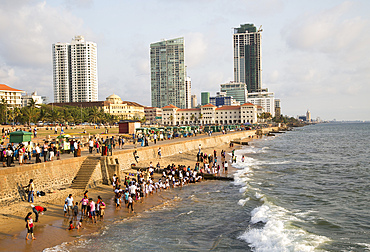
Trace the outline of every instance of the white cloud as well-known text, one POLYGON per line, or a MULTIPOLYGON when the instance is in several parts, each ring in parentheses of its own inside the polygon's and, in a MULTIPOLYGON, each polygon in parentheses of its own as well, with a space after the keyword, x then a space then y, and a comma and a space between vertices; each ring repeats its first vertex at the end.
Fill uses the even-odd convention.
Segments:
MULTIPOLYGON (((79 34, 83 26, 83 20, 73 15, 62 7, 52 7, 45 2, 29 1, 2 1, 0 4, 0 33, 5 35, 0 37, 0 60, 7 66, 5 69, 12 69, 13 78, 3 79, 2 81, 11 86, 30 92, 36 89, 41 89, 40 94, 52 97, 52 44, 58 42, 70 42, 74 35, 79 34)), ((3 67, 1 71, 5 71, 3 67)))

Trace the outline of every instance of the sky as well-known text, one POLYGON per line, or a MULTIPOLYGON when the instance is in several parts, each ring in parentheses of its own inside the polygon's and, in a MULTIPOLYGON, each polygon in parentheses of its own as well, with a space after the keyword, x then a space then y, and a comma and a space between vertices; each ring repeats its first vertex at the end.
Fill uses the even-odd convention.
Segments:
POLYGON ((0 82, 29 93, 34 91, 53 100, 52 57, 52 44, 59 42, 71 42, 75 35, 83 35, 87 41, 92 41, 98 44, 98 67, 99 101, 114 93, 118 95, 124 100, 137 102, 147 106, 151 106, 150 81, 150 60, 149 56, 150 44, 161 40, 181 37, 185 37, 185 61, 188 75, 192 80, 192 94, 196 94, 199 104, 201 91, 209 91, 212 97, 220 88, 220 84, 233 81, 233 56, 232 39, 233 29, 247 23, 253 23, 257 27, 262 26, 262 87, 266 88, 281 100, 282 114, 295 117, 310 111, 314 119, 318 117, 324 120, 370 120, 370 1, 364 0, 224 0, 59 0, 53 1, 25 0, 2 0, 0 5, 0 82))

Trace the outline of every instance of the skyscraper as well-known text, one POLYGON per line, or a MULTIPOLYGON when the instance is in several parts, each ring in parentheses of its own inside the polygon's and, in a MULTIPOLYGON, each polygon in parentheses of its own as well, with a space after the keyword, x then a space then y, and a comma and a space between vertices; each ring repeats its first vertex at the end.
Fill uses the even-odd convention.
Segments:
POLYGON ((210 93, 208 92, 201 92, 201 103, 202 107, 204 105, 206 105, 210 103, 210 93))
POLYGON ((221 84, 220 86, 220 90, 221 92, 225 92, 227 96, 231 96, 237 101, 241 103, 239 104, 243 104, 245 103, 247 99, 248 93, 246 86, 246 84, 244 83, 228 82, 230 83, 221 84))
POLYGON ((190 95, 191 91, 190 86, 190 79, 186 79, 186 73, 184 49, 184 37, 161 41, 150 44, 151 77, 151 96, 152 106, 160 108, 171 104, 183 109, 190 107, 190 95))
POLYGON ((237 28, 234 29, 233 39, 234 55, 234 82, 241 82, 246 84, 248 92, 252 93, 261 91, 261 33, 262 29, 257 30, 253 24, 244 24, 237 28))
POLYGON ((63 102, 83 102, 98 101, 98 88, 97 65, 97 45, 93 42, 85 42, 85 41, 83 36, 75 36, 71 43, 57 43, 52 45, 53 61, 53 76, 54 98, 54 102, 58 103, 63 102))

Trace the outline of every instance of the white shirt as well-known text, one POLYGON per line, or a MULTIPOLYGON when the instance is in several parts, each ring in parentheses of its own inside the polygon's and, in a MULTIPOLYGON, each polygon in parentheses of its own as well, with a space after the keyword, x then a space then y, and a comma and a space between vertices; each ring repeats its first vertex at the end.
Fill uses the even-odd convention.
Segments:
POLYGON ((136 185, 131 185, 129 188, 129 190, 131 194, 135 194, 136 193, 136 189, 137 189, 136 185))
POLYGON ((65 201, 67 201, 67 205, 69 206, 73 206, 73 197, 67 197, 65 201))

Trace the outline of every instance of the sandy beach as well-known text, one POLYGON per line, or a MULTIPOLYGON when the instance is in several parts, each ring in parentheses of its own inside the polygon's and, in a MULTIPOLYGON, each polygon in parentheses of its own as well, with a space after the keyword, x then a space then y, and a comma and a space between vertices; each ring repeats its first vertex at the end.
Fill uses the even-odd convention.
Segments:
MULTIPOLYGON (((114 194, 111 186, 103 185, 89 190, 88 195, 96 201, 98 196, 101 196, 107 205, 105 219, 94 224, 88 221, 83 223, 84 229, 67 231, 70 218, 64 217, 63 208, 65 198, 71 193, 75 201, 80 201, 83 195, 82 191, 68 188, 49 193, 42 197, 36 197, 34 205, 39 205, 48 208, 44 215, 40 215, 39 222, 35 223, 35 233, 36 241, 25 241, 26 231, 24 218, 28 212, 32 212, 31 203, 25 202, 16 203, 9 206, 0 207, 0 225, 2 226, 0 236, 0 250, 5 251, 41 251, 46 248, 54 247, 65 242, 74 242, 81 236, 94 233, 118 219, 129 218, 153 207, 170 202, 172 199, 167 197, 163 198, 160 191, 143 199, 140 203, 135 203, 135 213, 128 213, 128 209, 123 206, 122 209, 116 210, 113 201, 114 194)), ((189 152, 181 153, 160 159, 156 159, 140 161, 138 167, 148 167, 150 162, 155 166, 159 161, 162 167, 170 164, 190 166, 193 169, 196 162, 196 156, 197 150, 189 152)), ((205 153, 212 154, 215 149, 220 162, 220 151, 225 150, 228 154, 232 149, 227 144, 201 150, 205 153)), ((156 182, 161 175, 155 174, 154 178, 156 182)), ((229 174, 233 173, 232 167, 229 166, 229 174)), ((181 188, 171 188, 174 192, 181 188)), ((126 172, 131 172, 137 174, 135 170, 129 171, 126 172)), ((187 186, 197 186, 197 184, 191 184, 187 186)), ((207 181, 203 181, 199 183, 207 183, 207 181)), ((234 146, 234 148, 239 148, 239 146, 234 146)), ((231 157, 227 154, 227 159, 231 157)), ((35 219, 34 213, 32 216, 35 219)))

